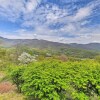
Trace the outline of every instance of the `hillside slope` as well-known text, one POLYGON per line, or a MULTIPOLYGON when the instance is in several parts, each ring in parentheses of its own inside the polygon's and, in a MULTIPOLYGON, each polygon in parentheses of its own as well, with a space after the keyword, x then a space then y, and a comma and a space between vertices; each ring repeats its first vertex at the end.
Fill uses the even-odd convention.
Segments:
POLYGON ((67 44, 55 42, 48 41, 44 40, 32 39, 8 39, 1 37, 0 38, 0 46, 3 47, 13 47, 18 45, 22 46, 26 46, 34 48, 41 48, 39 49, 44 48, 50 48, 48 49, 52 48, 50 49, 56 48, 54 49, 65 48, 73 48, 80 49, 89 50, 93 50, 100 51, 100 43, 95 43, 83 44, 79 44, 75 43, 67 44))

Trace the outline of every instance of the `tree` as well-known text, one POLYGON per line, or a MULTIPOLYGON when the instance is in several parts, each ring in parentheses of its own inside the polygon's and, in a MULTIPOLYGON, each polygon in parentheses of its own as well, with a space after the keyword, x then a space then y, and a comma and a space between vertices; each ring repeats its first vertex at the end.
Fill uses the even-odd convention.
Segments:
POLYGON ((36 56, 32 56, 29 54, 25 52, 23 52, 18 58, 19 62, 23 64, 27 64, 31 62, 36 61, 36 56))

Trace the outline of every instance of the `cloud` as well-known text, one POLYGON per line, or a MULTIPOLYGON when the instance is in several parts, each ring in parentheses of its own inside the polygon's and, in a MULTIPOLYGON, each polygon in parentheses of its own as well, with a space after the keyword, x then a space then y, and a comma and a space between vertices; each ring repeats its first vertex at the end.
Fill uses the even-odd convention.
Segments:
POLYGON ((16 22, 18 18, 19 20, 21 16, 25 17, 27 14, 32 13, 41 1, 42 0, 28 0, 26 3, 26 0, 0 0, 0 16, 4 17, 11 21, 15 21, 16 22))
POLYGON ((82 20, 91 14, 92 11, 91 7, 83 7, 85 8, 80 8, 76 14, 77 15, 73 16, 73 21, 78 21, 82 20))
MULTIPOLYGON (((65 3, 66 1, 66 6, 62 7, 57 4, 48 2, 41 4, 42 0, 4 0, 0 0, 0 16, 2 16, 2 18, 6 19, 15 23, 17 23, 19 22, 20 29, 12 32, 13 33, 9 35, 9 33, 7 34, 5 33, 0 35, 9 38, 33 38, 44 39, 54 41, 67 43, 72 42, 78 42, 83 43, 95 41, 95 40, 100 41, 98 37, 100 37, 100 28, 98 24, 97 26, 99 27, 91 27, 87 26, 90 25, 92 21, 91 17, 94 18, 96 13, 97 16, 97 7, 100 6, 100 4, 99 0, 94 1, 94 0, 90 2, 83 6, 75 4, 79 1, 77 0, 73 0, 73 2, 70 1, 72 0, 62 1, 61 0, 58 2, 62 2, 65 3), (72 8, 70 6, 71 4, 72 8)), ((49 0, 45 0, 47 1, 49 0)))
POLYGON ((26 10, 25 8, 26 11, 24 12, 29 13, 35 10, 36 7, 40 4, 41 0, 30 0, 26 3, 25 7, 26 5, 26 10))
POLYGON ((18 1, 14 0, 0 0, 0 16, 1 16, 8 19, 8 20, 12 21, 16 21, 16 18, 17 20, 20 16, 21 12, 23 12, 24 8, 24 0, 16 0, 18 1))

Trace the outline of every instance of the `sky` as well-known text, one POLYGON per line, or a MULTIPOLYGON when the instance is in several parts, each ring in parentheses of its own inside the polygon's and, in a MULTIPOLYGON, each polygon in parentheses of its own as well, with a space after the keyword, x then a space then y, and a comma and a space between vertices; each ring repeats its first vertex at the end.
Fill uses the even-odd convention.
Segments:
POLYGON ((52 41, 56 42, 67 43, 83 43, 83 44, 87 43, 96 42, 100 43, 100 0, 0 0, 0 36, 5 38, 14 39, 40 39, 52 41))

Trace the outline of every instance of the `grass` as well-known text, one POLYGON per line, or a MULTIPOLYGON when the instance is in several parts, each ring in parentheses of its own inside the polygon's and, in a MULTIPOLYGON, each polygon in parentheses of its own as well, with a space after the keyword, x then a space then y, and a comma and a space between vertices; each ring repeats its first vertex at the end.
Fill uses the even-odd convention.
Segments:
POLYGON ((13 91, 5 93, 0 93, 0 100, 24 100, 24 96, 15 92, 16 91, 13 91))
POLYGON ((24 96, 23 95, 16 92, 16 86, 14 85, 8 80, 5 78, 7 77, 4 72, 0 72, 0 100, 24 100, 24 96))

